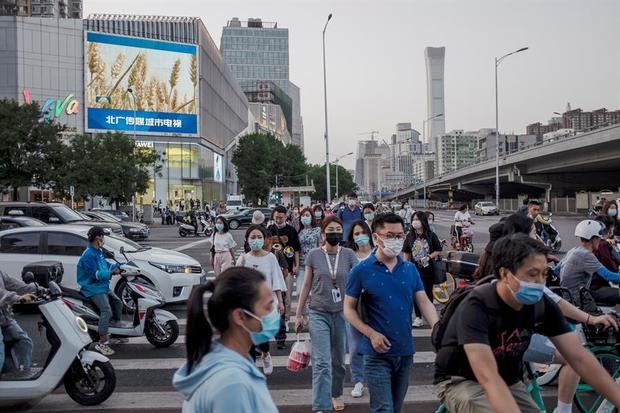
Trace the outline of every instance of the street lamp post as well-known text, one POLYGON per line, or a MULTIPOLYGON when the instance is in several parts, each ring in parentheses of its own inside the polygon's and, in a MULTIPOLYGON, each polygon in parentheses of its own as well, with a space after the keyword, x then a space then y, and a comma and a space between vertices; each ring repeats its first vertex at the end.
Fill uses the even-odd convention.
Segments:
POLYGON ((326 64, 325 41, 325 35, 328 24, 332 17, 331 12, 328 16, 322 33, 323 37, 323 58, 324 80, 324 98, 325 120, 325 131, 324 138, 325 136, 326 156, 326 181, 327 199, 327 203, 330 204, 331 202, 330 174, 329 150, 328 129, 328 120, 327 97, 326 74, 326 64))
MULTIPOLYGON (((435 115, 426 119, 427 120, 423 120, 423 127, 424 141, 428 139, 433 139, 433 137, 429 137, 426 132, 426 123, 437 118, 445 116, 443 115, 445 114, 441 113, 436 115, 435 115)), ((423 193, 423 201, 424 207, 425 209, 427 204, 426 199, 426 183, 424 180, 423 193)), ((414 193, 417 192, 417 185, 415 191, 414 193)), ((437 148, 435 148, 435 153, 437 150, 437 148)), ((417 200, 417 193, 415 196, 417 200)), ((422 153, 423 151, 423 145, 422 147, 422 153)))
POLYGON ((353 155, 353 151, 337 158, 333 163, 336 165, 336 170, 335 177, 336 183, 335 198, 338 199, 339 197, 339 191, 338 187, 339 183, 338 176, 338 170, 339 166, 338 162, 345 157, 352 155, 353 155))
POLYGON ((496 138, 496 163, 495 167, 496 171, 495 183, 496 195, 496 205, 499 209, 500 190, 499 177, 499 138, 498 115, 498 67, 501 62, 502 61, 509 56, 518 53, 528 50, 528 47, 524 47, 512 52, 507 54, 499 58, 495 57, 495 102, 496 138))
MULTIPOLYGON (((134 139, 134 146, 136 142, 136 104, 137 104, 135 95, 131 87, 130 86, 127 90, 127 92, 132 96, 133 102, 133 109, 134 115, 133 119, 134 139)), ((136 221, 135 210, 135 190, 132 196, 132 221, 134 222, 136 221)))

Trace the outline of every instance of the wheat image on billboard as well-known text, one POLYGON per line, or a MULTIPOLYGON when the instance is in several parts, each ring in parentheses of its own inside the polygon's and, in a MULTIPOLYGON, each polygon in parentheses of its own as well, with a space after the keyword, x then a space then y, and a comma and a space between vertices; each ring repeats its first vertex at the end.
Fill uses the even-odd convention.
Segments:
POLYGON ((174 113, 196 114, 196 92, 199 81, 196 54, 178 53, 161 50, 132 47, 119 45, 91 42, 87 44, 87 76, 86 80, 88 107, 174 113), (136 100, 134 108, 133 97, 126 91, 131 88, 136 100))

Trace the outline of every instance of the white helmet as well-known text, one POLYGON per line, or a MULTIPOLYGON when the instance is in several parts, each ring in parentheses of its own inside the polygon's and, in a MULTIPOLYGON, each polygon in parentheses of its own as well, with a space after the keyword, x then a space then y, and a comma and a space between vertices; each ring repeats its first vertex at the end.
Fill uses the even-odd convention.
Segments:
POLYGON ((590 240, 595 237, 603 238, 604 228, 600 222, 592 220, 584 220, 579 223, 576 227, 575 232, 575 236, 588 240, 590 240))

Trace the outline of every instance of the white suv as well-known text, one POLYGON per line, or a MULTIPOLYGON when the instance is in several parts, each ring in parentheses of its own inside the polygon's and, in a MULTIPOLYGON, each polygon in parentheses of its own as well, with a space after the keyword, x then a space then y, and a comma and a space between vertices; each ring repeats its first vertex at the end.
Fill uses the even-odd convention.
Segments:
MULTIPOLYGON (((90 226, 47 225, 49 226, 17 228, 0 232, 0 268, 10 276, 20 279, 23 267, 28 264, 39 261, 60 261, 65 269, 61 285, 74 288, 79 288, 76 281, 77 263, 82 253, 88 245, 87 234, 90 226)), ((108 253, 113 252, 116 259, 123 263, 125 259, 119 250, 123 247, 127 258, 139 267, 145 280, 155 286, 162 294, 166 303, 184 301, 188 299, 193 286, 206 281, 206 276, 199 262, 183 253, 159 248, 143 247, 132 241, 112 235, 106 235, 104 249, 108 253)), ((123 301, 128 311, 133 304, 129 295, 129 291, 120 277, 112 277, 110 286, 123 301)))

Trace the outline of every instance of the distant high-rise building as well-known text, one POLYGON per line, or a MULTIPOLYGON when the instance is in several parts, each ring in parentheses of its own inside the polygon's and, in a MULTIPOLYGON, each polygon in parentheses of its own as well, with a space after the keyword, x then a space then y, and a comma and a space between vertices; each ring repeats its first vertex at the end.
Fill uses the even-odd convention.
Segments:
POLYGON ((478 137, 476 132, 465 132, 462 130, 455 130, 435 137, 435 145, 436 149, 435 156, 435 165, 436 175, 442 175, 462 168, 474 164, 477 147, 478 137))
POLYGON ((444 75, 445 47, 425 47, 425 55, 427 78, 427 113, 429 121, 427 124, 427 130, 423 132, 426 139, 426 143, 430 143, 431 150, 435 152, 434 143, 434 138, 445 133, 445 120, 446 116, 445 112, 444 75))
POLYGON ((0 0, 0 15, 31 17, 62 18, 69 18, 82 19, 82 0, 0 0))
POLYGON ((301 117, 299 88, 289 80, 289 33, 287 28, 279 28, 277 22, 266 22, 259 18, 251 18, 246 21, 242 21, 235 17, 231 19, 223 29, 220 48, 225 61, 238 81, 242 84, 246 82, 267 81, 273 82, 293 99, 292 142, 303 148, 303 123, 301 117))

